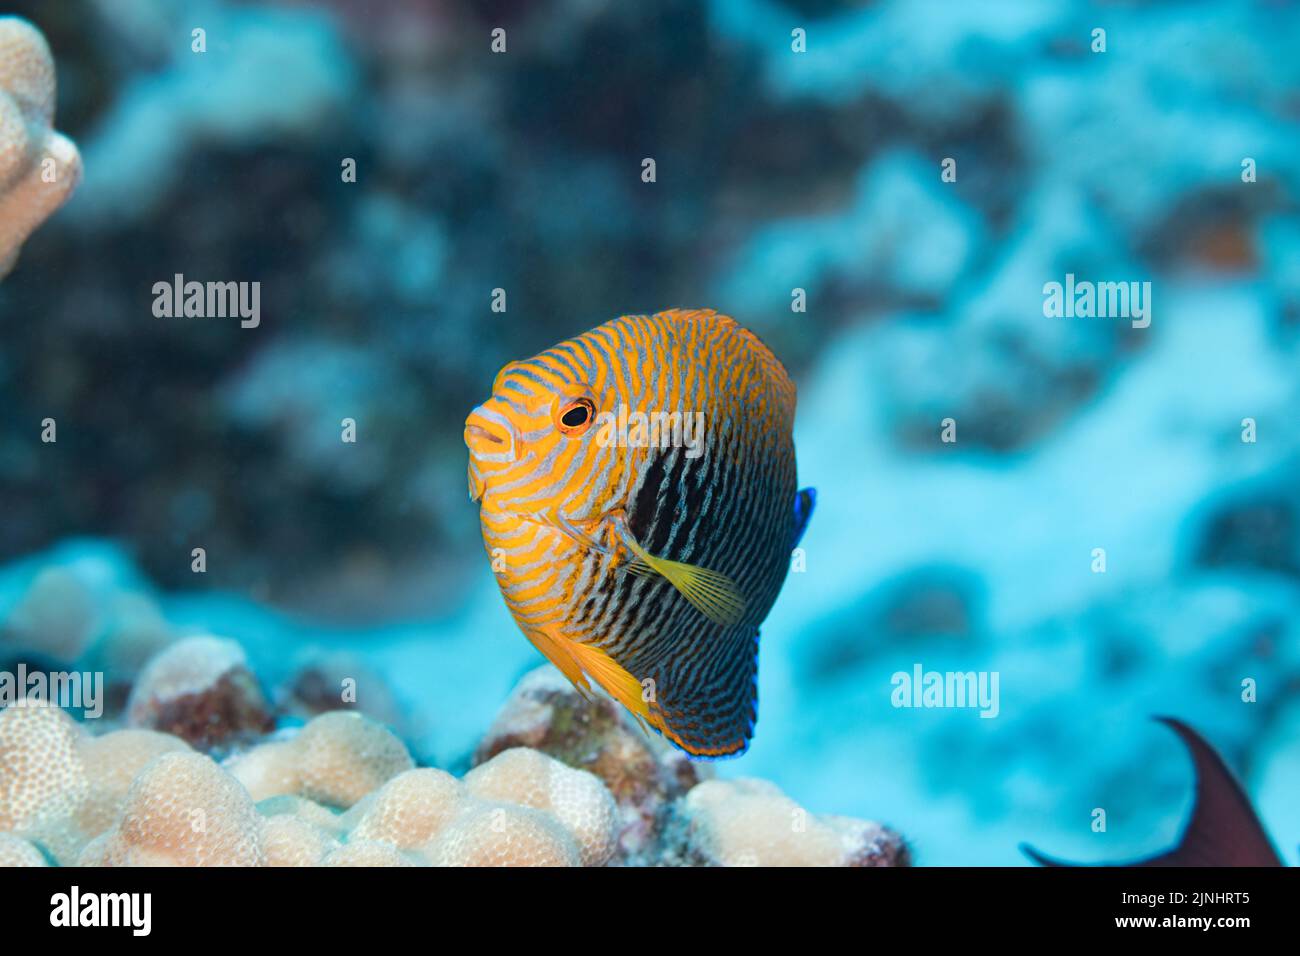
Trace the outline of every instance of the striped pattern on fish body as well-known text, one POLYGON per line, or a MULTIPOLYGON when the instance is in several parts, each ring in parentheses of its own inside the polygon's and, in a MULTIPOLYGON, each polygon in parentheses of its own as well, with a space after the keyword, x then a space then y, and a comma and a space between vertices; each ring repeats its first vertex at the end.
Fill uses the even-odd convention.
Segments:
POLYGON ((471 497, 480 501, 483 536, 506 603, 526 636, 581 689, 593 681, 680 747, 697 756, 723 756, 744 751, 755 725, 758 629, 782 586, 796 532, 796 463, 791 436, 796 392, 780 361, 751 333, 717 312, 671 310, 651 316, 623 316, 500 371, 490 399, 471 413, 466 423, 471 497), (631 413, 680 415, 678 432, 671 416, 659 435, 637 426, 631 413), (623 442, 619 412, 630 422, 623 442))

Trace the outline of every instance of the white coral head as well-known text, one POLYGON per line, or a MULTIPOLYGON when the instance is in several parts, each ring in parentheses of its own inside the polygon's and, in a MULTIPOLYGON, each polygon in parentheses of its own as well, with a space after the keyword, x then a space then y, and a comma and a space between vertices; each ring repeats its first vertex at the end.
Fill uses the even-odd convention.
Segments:
POLYGON ((67 200, 82 178, 81 160, 76 145, 52 129, 56 89, 54 64, 48 45, 39 31, 28 22, 16 17, 0 17, 0 279, 10 271, 22 244, 35 229, 67 200))

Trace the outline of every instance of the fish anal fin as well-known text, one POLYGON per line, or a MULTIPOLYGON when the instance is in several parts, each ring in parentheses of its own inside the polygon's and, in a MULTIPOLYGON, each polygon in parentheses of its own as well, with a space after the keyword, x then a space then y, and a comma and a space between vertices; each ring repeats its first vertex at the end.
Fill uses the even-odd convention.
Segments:
POLYGON ((538 627, 525 630, 526 636, 573 685, 582 694, 589 694, 589 684, 581 667, 566 645, 571 643, 560 637, 553 635, 547 627, 538 627))
POLYGON ((642 683, 600 647, 571 640, 568 644, 568 650, 574 662, 586 675, 593 679, 640 721, 645 721, 657 727, 659 723, 644 696, 642 683))

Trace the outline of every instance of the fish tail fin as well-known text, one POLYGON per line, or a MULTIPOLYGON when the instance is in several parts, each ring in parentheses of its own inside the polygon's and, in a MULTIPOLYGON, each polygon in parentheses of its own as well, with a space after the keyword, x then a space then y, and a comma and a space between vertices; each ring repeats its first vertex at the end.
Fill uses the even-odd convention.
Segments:
POLYGON ((661 722, 661 731, 667 740, 693 758, 711 760, 740 756, 747 750, 757 719, 757 664, 759 628, 745 625, 723 629, 710 629, 711 633, 680 633, 680 653, 673 653, 667 666, 655 674, 659 693, 655 713, 661 722))

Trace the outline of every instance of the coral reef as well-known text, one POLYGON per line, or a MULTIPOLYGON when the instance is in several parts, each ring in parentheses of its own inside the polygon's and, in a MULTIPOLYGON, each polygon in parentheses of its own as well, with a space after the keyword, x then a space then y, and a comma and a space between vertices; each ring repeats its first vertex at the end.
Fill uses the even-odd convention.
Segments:
POLYGON ((41 852, 35 845, 28 841, 8 833, 0 833, 0 867, 44 867, 49 865, 41 852))
MULTIPOLYGON (((531 670, 516 686, 476 750, 474 759, 479 768, 494 764, 513 748, 528 747, 549 755, 570 766, 590 772, 603 782, 616 803, 618 816, 617 837, 619 859, 628 864, 654 858, 660 831, 672 802, 711 772, 710 765, 691 761, 656 737, 650 737, 627 722, 625 710, 611 699, 586 699, 554 668, 548 665, 531 670)), ((477 767, 466 781, 481 772, 477 767)))
POLYGON ((172 642, 175 636, 154 600, 141 593, 126 592, 114 594, 103 612, 102 630, 80 659, 86 669, 105 673, 109 678, 112 708, 115 712, 124 708, 131 689, 145 665, 172 642))
POLYGON ((524 748, 513 748, 500 754, 466 774, 464 785, 469 794, 482 800, 505 802, 548 812, 568 831, 577 844, 582 865, 590 866, 604 865, 612 856, 615 846, 616 807, 612 797, 599 778, 585 771, 573 769, 542 753, 524 748))
POLYGON ((327 857, 341 846, 331 834, 299 817, 289 814, 279 814, 270 817, 262 823, 262 842, 265 854, 265 865, 272 867, 306 867, 323 865, 327 857))
POLYGON ((580 865, 580 852, 570 833, 553 817, 535 809, 508 804, 475 803, 471 805, 439 835, 426 854, 435 866, 552 866, 567 867, 580 865))
POLYGON ((77 741, 88 789, 78 806, 75 816, 76 827, 81 833, 95 835, 104 832, 115 822, 123 807, 132 782, 144 767, 155 758, 167 753, 191 751, 189 745, 179 737, 147 730, 124 729, 97 736, 86 736, 77 741))
POLYGON ((49 835, 67 824, 87 794, 86 770, 79 744, 84 733, 80 725, 57 707, 24 702, 0 710, 0 831, 36 838, 49 835))
MULTIPOLYGON (((194 746, 215 753, 235 747, 221 765, 176 735, 131 727, 93 735, 59 708, 31 703, 0 710, 0 864, 108 866, 352 866, 905 865, 908 853, 896 835, 872 822, 809 816, 772 785, 756 781, 700 781, 694 765, 676 760, 639 731, 609 700, 581 698, 548 666, 523 678, 478 748, 479 762, 460 779, 438 768, 416 767, 405 745, 388 729, 358 712, 332 711, 255 739, 210 734, 193 739, 194 746)), ((181 640, 144 669, 132 697, 187 699, 230 668, 207 666, 213 660, 243 668, 244 654, 231 641, 181 640)))
POLYGON ((404 744, 386 728, 359 714, 332 712, 310 721, 291 743, 301 795, 318 802, 341 807, 349 807, 397 774, 413 767, 413 761, 404 744))
POLYGON ((298 796, 288 795, 281 795, 263 799, 257 803, 258 812, 269 819, 282 816, 293 817, 337 839, 343 836, 349 829, 348 822, 344 815, 330 808, 298 796))
POLYGON ((67 200, 81 179, 81 158, 73 142, 52 129, 55 103, 55 71, 52 57, 43 35, 30 24, 16 17, 0 17, 0 280, 11 270, 23 243, 35 229, 67 200))
POLYGON ((247 791, 210 758, 200 753, 165 753, 150 762, 135 778, 126 796, 117 823, 89 844, 78 863, 82 865, 93 863, 109 866, 254 866, 266 863, 261 819, 247 791))
POLYGON ((235 757, 230 764, 230 770, 258 800, 280 795, 297 795, 329 806, 348 808, 395 775, 413 767, 413 761, 404 744, 385 727, 360 714, 335 711, 316 717, 290 738, 269 741, 235 757))
POLYGON ((42 562, 5 580, 0 592, 0 663, 23 662, 64 667, 75 664, 79 671, 103 674, 106 683, 104 707, 109 717, 119 717, 144 665, 177 637, 153 596, 145 590, 132 569, 124 565, 112 549, 78 547, 64 560, 42 562))
POLYGON ((89 840, 107 830, 117 821, 134 780, 147 764, 162 754, 190 751, 189 745, 177 737, 145 730, 117 730, 93 737, 57 706, 29 702, 0 711, 0 831, 21 835, 40 843, 52 857, 63 863, 73 862, 89 840))
POLYGON ((176 641, 148 662, 134 687, 127 706, 127 721, 134 727, 153 729, 176 735, 201 749, 223 746, 263 734, 272 728, 273 720, 269 706, 238 642, 210 636, 195 636, 176 641))
POLYGON ((277 711, 288 716, 300 717, 305 720, 326 712, 342 709, 354 709, 381 723, 399 730, 403 729, 409 722, 386 680, 358 654, 308 647, 298 651, 290 676, 276 688, 274 695, 277 711))
POLYGON ((43 570, 33 580, 20 601, 4 622, 2 633, 3 644, 13 649, 30 651, 59 662, 74 661, 84 652, 99 627, 99 613, 95 599, 85 582, 72 569, 65 567, 52 567, 43 570))
POLYGON ((462 783, 446 772, 431 768, 421 768, 402 772, 354 806, 347 816, 354 821, 349 833, 350 839, 373 840, 391 843, 400 849, 418 851, 426 847, 461 811, 466 801, 466 792, 462 783))
POLYGON ((329 852, 324 859, 322 865, 332 867, 394 867, 415 866, 415 863, 392 844, 379 841, 361 840, 354 842, 350 842, 329 852))
POLYGON ((740 779, 732 781, 713 780, 696 786, 678 803, 665 840, 664 861, 685 865, 716 866, 836 866, 863 867, 907 865, 910 853, 898 834, 878 824, 834 816, 813 816, 765 780, 740 779))

